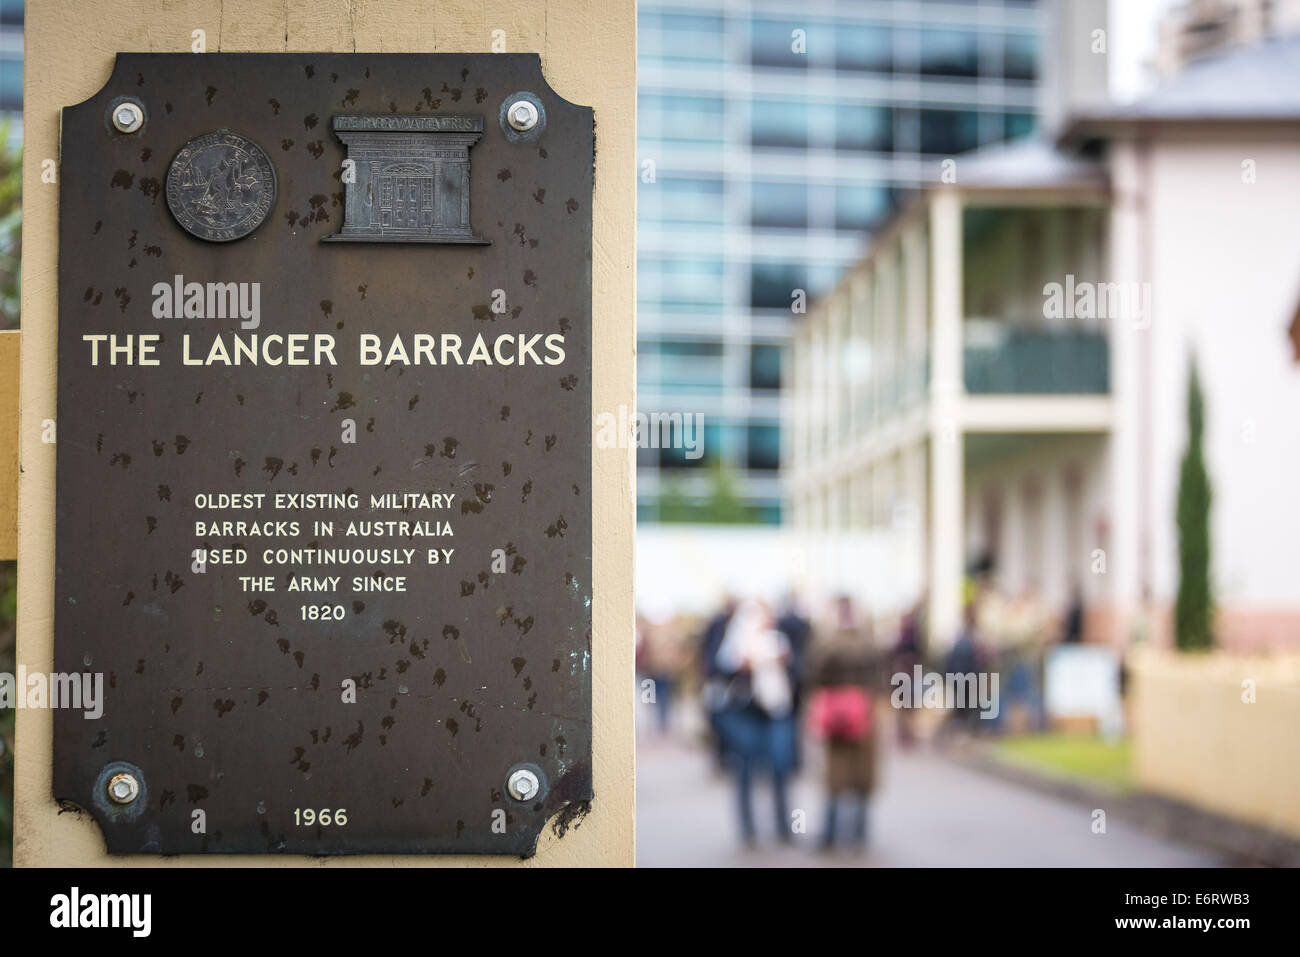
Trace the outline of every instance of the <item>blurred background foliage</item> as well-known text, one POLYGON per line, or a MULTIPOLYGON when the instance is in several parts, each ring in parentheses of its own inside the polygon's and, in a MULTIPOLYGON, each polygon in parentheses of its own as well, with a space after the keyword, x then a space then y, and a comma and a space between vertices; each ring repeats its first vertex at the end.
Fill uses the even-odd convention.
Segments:
POLYGON ((22 174, 22 147, 12 134, 8 121, 0 124, 0 329, 17 329, 19 324, 20 271, 22 215, 21 204, 22 174))
POLYGON ((685 493, 679 481, 674 478, 665 479, 657 519, 661 523, 700 523, 716 525, 749 524, 756 520, 739 495, 739 478, 735 470, 716 460, 709 465, 709 496, 702 502, 693 501, 685 493))

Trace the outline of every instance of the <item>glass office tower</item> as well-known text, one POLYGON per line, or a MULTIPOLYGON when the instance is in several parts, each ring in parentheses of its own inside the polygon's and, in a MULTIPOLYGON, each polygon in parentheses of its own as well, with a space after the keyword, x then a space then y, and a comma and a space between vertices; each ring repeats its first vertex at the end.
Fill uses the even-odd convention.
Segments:
POLYGON ((1036 3, 1019 0, 934 0, 905 2, 810 0, 644 0, 639 7, 638 261, 639 411, 703 414, 701 450, 649 447, 638 450, 639 520, 780 523, 782 438, 779 411, 786 341, 804 303, 828 290, 844 267, 855 261, 910 188, 939 179, 943 160, 990 143, 1034 132, 1042 12, 1036 3))
MULTIPOLYGON (((20 131, 23 87, 23 29, 25 8, 23 0, 0 0, 0 118, 9 119, 11 126, 20 131)), ((11 128, 11 135, 15 135, 15 130, 11 128)))

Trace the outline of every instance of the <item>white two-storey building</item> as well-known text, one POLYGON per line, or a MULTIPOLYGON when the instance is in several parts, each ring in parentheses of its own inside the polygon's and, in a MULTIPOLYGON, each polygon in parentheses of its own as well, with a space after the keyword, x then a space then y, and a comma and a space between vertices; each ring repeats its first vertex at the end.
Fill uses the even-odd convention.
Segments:
POLYGON ((1197 63, 1146 100, 1073 118, 1055 139, 964 155, 934 168, 934 182, 878 235, 867 255, 809 315, 795 335, 788 402, 789 508, 809 537, 868 536, 890 557, 854 588, 882 614, 926 600, 932 642, 944 646, 958 630, 965 577, 972 567, 986 568, 996 589, 1010 597, 1030 590, 1061 611, 1077 588, 1085 599, 1087 637, 1125 643, 1139 630, 1167 642, 1177 584, 1176 490, 1186 435, 1187 375, 1194 354, 1207 402, 1206 456, 1214 491, 1211 531, 1219 640, 1228 645, 1276 645, 1300 637, 1300 508, 1293 488, 1300 479, 1300 372, 1288 336, 1300 289, 1300 39, 1276 40, 1197 63))

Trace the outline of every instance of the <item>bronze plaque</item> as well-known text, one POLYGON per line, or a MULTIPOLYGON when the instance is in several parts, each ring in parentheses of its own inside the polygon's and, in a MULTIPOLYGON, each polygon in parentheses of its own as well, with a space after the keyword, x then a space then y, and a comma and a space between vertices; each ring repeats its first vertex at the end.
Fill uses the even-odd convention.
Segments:
POLYGON ((532 853, 542 827, 578 827, 591 802, 591 218, 594 115, 551 91, 533 54, 122 54, 100 93, 63 111, 60 193, 55 676, 103 681, 102 714, 70 706, 55 711, 54 797, 94 815, 112 853, 532 853))

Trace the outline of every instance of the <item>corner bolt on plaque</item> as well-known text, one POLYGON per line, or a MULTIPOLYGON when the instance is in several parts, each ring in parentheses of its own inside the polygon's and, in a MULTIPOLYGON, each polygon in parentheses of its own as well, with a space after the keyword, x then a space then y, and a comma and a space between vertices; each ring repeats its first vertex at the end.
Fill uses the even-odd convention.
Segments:
POLYGON ((60 210, 55 670, 102 682, 101 708, 55 711, 54 797, 93 814, 112 853, 532 853, 542 829, 578 827, 591 802, 591 217, 594 115, 551 91, 535 54, 122 54, 100 93, 63 111, 60 210))

